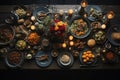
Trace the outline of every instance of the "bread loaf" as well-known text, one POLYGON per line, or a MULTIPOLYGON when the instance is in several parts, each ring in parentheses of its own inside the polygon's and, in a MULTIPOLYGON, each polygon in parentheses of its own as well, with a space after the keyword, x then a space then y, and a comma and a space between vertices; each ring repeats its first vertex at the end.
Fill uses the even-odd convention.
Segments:
POLYGON ((120 40, 120 32, 113 32, 111 36, 112 38, 112 39, 116 40, 120 40))

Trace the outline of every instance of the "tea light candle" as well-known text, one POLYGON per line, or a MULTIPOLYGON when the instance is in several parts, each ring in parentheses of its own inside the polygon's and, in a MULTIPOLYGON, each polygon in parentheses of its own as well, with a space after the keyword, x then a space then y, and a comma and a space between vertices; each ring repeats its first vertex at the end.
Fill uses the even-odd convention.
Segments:
POLYGON ((69 15, 72 15, 74 11, 72 10, 74 9, 69 9, 68 12, 69 15))
POLYGON ((106 29, 106 25, 104 24, 102 24, 101 27, 102 29, 106 29))
POLYGON ((88 2, 86 0, 82 0, 81 3, 81 5, 84 9, 88 4, 88 2))
POLYGON ((67 44, 66 46, 66 43, 63 43, 62 46, 64 48, 66 48, 67 44))
POLYGON ((110 19, 112 19, 114 16, 115 15, 113 11, 109 11, 107 14, 107 18, 110 19))
POLYGON ((31 20, 34 21, 35 21, 35 16, 31 16, 31 20))
POLYGON ((37 28, 33 25, 29 28, 31 28, 31 30, 35 30, 37 28))
POLYGON ((72 42, 71 40, 69 44, 71 45, 69 46, 71 46, 75 45, 74 44, 73 40, 72 42))
POLYGON ((69 37, 69 40, 73 40, 73 36, 71 34, 69 37))

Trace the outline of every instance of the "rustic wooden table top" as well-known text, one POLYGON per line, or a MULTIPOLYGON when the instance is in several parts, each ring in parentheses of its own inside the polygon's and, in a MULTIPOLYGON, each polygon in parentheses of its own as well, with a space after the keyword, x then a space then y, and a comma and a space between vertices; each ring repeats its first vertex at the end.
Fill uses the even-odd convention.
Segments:
MULTIPOLYGON (((120 69, 120 60, 118 64, 112 65, 106 65, 102 63, 100 63, 96 66, 90 67, 80 67, 80 65, 79 60, 75 60, 73 66, 69 69, 120 69)), ((120 6, 118 5, 97 5, 101 7, 102 11, 107 11, 111 10, 115 12, 115 17, 113 20, 112 19, 110 23, 111 25, 118 24, 120 25, 120 6)), ((10 12, 15 5, 1 5, 0 8, 0 20, 2 23, 2 19, 5 18, 6 14, 10 12)), ((38 67, 35 62, 36 61, 32 61, 30 62, 26 62, 22 65, 22 69, 43 69, 39 67, 38 67)), ((80 6, 78 5, 56 5, 57 9, 65 9, 74 8, 76 6, 80 6)), ((53 68, 53 70, 56 69, 62 69, 56 64, 58 63, 54 60, 50 66, 44 69, 52 70, 53 68)), ((29 9, 34 10, 35 8, 41 6, 37 4, 38 5, 34 4, 30 4, 32 5, 24 5, 29 9)), ((7 69, 7 67, 5 65, 3 60, 0 60, 0 69, 7 69)))

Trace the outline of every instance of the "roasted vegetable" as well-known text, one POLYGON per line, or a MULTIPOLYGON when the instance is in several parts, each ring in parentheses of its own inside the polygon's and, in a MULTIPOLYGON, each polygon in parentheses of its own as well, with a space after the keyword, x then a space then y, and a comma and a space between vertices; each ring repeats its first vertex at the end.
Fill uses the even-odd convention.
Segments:
POLYGON ((21 50, 25 49, 26 45, 26 42, 23 40, 18 40, 16 44, 16 48, 20 50, 21 50))

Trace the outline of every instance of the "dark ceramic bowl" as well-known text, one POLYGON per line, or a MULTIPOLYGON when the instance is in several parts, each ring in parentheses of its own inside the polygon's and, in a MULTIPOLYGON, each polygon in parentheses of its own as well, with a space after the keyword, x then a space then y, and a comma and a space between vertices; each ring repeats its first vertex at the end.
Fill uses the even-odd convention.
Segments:
MULTIPOLYGON (((22 53, 19 51, 15 50, 11 50, 10 52, 9 50, 5 57, 5 62, 8 67, 13 68, 20 68, 22 63, 23 63, 24 57, 23 53, 22 53), (17 53, 15 54, 21 55, 17 58, 20 58, 17 60, 20 60, 16 63, 14 60, 10 61, 9 56, 14 54, 15 51, 17 53)), ((15 59, 15 56, 14 57, 15 59)))
POLYGON ((5 24, 0 24, 0 45, 5 45, 10 43, 10 41, 11 43, 14 38, 15 34, 14 28, 12 26, 5 24))
POLYGON ((81 39, 85 38, 90 34, 91 30, 90 22, 88 21, 89 20, 82 17, 80 15, 76 15, 78 16, 75 16, 71 19, 70 24, 71 25, 72 25, 72 23, 76 20, 81 19, 85 22, 87 23, 87 27, 88 29, 86 33, 82 35, 79 36, 74 33, 71 31, 72 27, 70 26, 69 28, 69 32, 75 37, 81 39))

